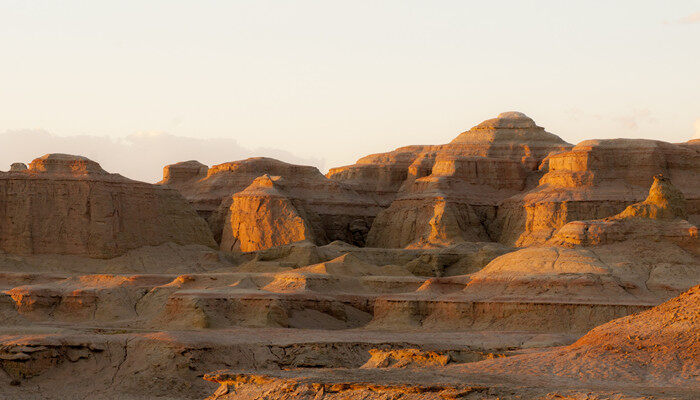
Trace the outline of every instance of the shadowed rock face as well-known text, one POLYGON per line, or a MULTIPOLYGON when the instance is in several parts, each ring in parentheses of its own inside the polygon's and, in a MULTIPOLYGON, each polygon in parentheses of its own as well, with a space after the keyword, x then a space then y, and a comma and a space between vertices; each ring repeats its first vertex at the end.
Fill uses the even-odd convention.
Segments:
POLYGON ((10 172, 15 172, 27 170, 27 165, 23 163, 14 163, 11 165, 10 172))
POLYGON ((193 181, 206 177, 208 171, 208 167, 195 160, 191 160, 165 166, 163 169, 163 180, 159 183, 179 188, 179 187, 186 188, 193 181))
POLYGON ((205 223, 176 191, 127 179, 119 175, 107 173, 99 164, 84 157, 61 154, 49 154, 32 161, 27 169, 14 168, 11 172, 0 173, 0 202, 4 205, 0 209, 0 249, 8 253, 23 254, 67 254, 103 258, 111 258, 145 245, 159 245, 165 243, 215 245, 205 223))

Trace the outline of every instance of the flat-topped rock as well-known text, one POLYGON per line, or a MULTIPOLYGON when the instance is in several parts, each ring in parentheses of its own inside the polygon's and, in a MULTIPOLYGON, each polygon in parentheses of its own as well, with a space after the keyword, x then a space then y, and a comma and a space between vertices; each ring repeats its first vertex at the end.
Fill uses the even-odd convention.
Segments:
POLYGON ((99 164, 85 157, 65 154, 56 153, 54 154, 48 154, 33 160, 29 165, 28 172, 38 174, 54 174, 78 176, 99 175, 104 175, 108 173, 103 170, 99 164))
POLYGON ((50 154, 33 160, 27 170, 17 170, 0 174, 0 202, 4 205, 0 209, 0 250, 15 254, 65 254, 102 258, 112 258, 142 246, 151 245, 156 246, 164 243, 214 245, 211 235, 205 223, 176 191, 132 180, 104 171, 99 164, 84 157, 61 154, 50 154))
POLYGON ((199 179, 206 177, 208 170, 207 166, 195 160, 191 160, 189 161, 179 162, 175 164, 168 165, 163 168, 163 180, 159 183, 166 185, 176 185, 186 184, 199 179))

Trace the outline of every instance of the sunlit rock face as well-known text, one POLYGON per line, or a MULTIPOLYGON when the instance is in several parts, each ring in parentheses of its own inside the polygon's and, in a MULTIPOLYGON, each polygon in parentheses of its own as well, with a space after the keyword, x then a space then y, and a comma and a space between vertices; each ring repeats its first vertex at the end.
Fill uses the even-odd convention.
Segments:
POLYGON ((547 132, 530 118, 519 112, 507 112, 484 122, 461 134, 451 142, 445 145, 404 147, 393 152, 365 157, 355 165, 333 169, 328 173, 328 177, 348 184, 357 191, 377 199, 380 204, 388 207, 377 216, 368 237, 367 245, 380 247, 441 246, 466 241, 490 241, 498 236, 497 227, 493 224, 499 202, 526 189, 538 171, 538 166, 547 155, 568 150, 571 146, 555 135, 547 132))
POLYGON ((645 298, 662 299, 688 289, 700 281, 700 240, 697 227, 686 220, 685 201, 681 192, 664 176, 656 175, 646 200, 631 205, 619 214, 604 219, 570 222, 560 228, 544 246, 532 246, 501 256, 473 275, 465 290, 481 298, 519 298, 556 300, 562 298, 588 301, 629 302, 645 298))
POLYGON ((524 375, 539 377, 548 376, 553 380, 569 379, 577 384, 599 382, 604 378, 606 382, 631 383, 636 387, 669 385, 688 388, 692 392, 697 392, 697 372, 700 368, 700 331, 697 327, 700 310, 700 286, 694 286, 684 293, 644 312, 617 319, 597 327, 569 346, 555 348, 541 353, 491 360, 465 366, 463 373, 478 372, 505 376, 521 370, 524 375))
POLYGON ((543 162, 541 169, 546 172, 534 189, 512 196, 499 205, 497 223, 501 231, 498 238, 501 242, 523 246, 545 242, 561 227, 571 221, 605 218, 619 213, 631 204, 644 199, 655 175, 662 174, 675 185, 685 197, 688 217, 691 222, 697 222, 700 211, 700 186, 697 182, 700 175, 700 152, 698 147, 686 143, 674 144, 659 141, 636 139, 613 139, 609 140, 591 140, 582 142, 569 151, 551 155, 543 162))
POLYGON ((572 247, 581 246, 601 245, 634 240, 643 240, 657 243, 666 241, 674 243, 696 254, 700 254, 700 241, 697 227, 687 221, 687 209, 684 195, 672 184, 670 180, 662 175, 656 175, 647 197, 644 201, 630 205, 618 214, 604 219, 585 221, 575 221, 568 223, 559 229, 547 243, 572 247))
POLYGON ((255 180, 249 187, 233 196, 223 231, 220 249, 228 251, 253 251, 306 240, 315 242, 318 236, 325 239, 323 231, 320 225, 319 217, 308 210, 302 199, 293 196, 293 194, 284 189, 283 178, 264 175, 255 180))
MULTIPOLYGON (((258 177, 264 174, 287 177, 291 176, 308 177, 320 174, 315 167, 290 164, 270 158, 258 157, 244 160, 229 162, 216 165, 209 168, 196 161, 188 161, 170 165, 164 167, 163 179, 159 184, 173 187, 180 191, 183 195, 204 218, 208 218, 218 209, 223 199, 243 190, 258 177)), ((218 227, 219 232, 222 227, 218 227)))
MULTIPOLYGON (((167 166, 164 170, 164 178, 161 184, 176 188, 186 197, 200 214, 207 218, 215 238, 219 241, 223 240, 223 232, 230 223, 229 213, 232 207, 244 206, 243 212, 250 212, 250 202, 242 199, 251 199, 248 195, 234 197, 252 185, 250 192, 254 192, 260 184, 253 185, 254 181, 261 176, 279 177, 277 186, 283 185, 285 193, 290 196, 310 214, 315 215, 315 241, 321 244, 336 240, 362 245, 374 217, 379 212, 379 207, 373 200, 363 197, 345 185, 326 178, 315 167, 290 164, 270 158, 252 158, 213 166, 204 175, 203 165, 193 161, 167 166)), ((269 217, 259 210, 258 219, 262 221, 269 217)), ((258 249, 265 245, 266 241, 261 241, 253 248, 258 249)), ((274 242, 279 244, 288 243, 291 236, 284 240, 274 242)), ((262 225, 256 228, 248 224, 249 229, 266 229, 262 225)), ((255 220, 251 214, 249 221, 255 220)), ((228 243, 224 248, 232 248, 228 243)), ((242 248, 252 248, 244 244, 242 248)), ((271 209, 263 208, 267 212, 271 209)), ((240 241, 236 248, 240 248, 240 241)))
POLYGON ((84 157, 61 154, 49 154, 32 161, 27 169, 17 167, 6 173, 0 173, 0 201, 3 205, 0 209, 0 248, 3 252, 18 254, 70 254, 101 258, 111 258, 145 245, 159 245, 167 242, 213 246, 214 242, 205 223, 176 191, 132 180, 104 171, 99 164, 84 157))

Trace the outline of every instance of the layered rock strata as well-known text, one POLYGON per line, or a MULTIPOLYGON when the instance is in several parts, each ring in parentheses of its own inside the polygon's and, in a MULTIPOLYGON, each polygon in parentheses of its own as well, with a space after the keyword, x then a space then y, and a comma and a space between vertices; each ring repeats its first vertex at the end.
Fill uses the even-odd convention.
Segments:
MULTIPOLYGON (((377 216, 368 237, 368 245, 380 247, 433 246, 448 245, 461 242, 488 241, 495 239, 498 233, 493 224, 499 202, 525 189, 543 159, 550 153, 566 150, 571 147, 557 136, 547 132, 522 113, 510 112, 500 114, 497 118, 488 120, 461 134, 447 145, 414 148, 413 158, 390 206, 377 216)), ((352 179, 352 171, 362 169, 368 160, 362 160, 355 166, 348 167, 344 170, 331 170, 327 176, 349 183, 360 190, 361 182, 352 179)), ((385 156, 371 159, 376 163, 390 161, 392 153, 385 156)), ((392 165, 406 165, 409 153, 401 152, 403 164, 392 165)))
POLYGON ((0 248, 3 252, 17 254, 49 254, 76 255, 98 258, 112 258, 145 245, 154 246, 169 242, 183 245, 194 244, 213 246, 214 242, 205 222, 192 209, 177 191, 127 179, 119 175, 107 173, 95 162, 83 157, 60 154, 49 154, 33 160, 27 169, 13 167, 12 171, 0 174, 0 248))
POLYGON ((570 151, 553 155, 545 160, 542 167, 546 172, 536 188, 505 200, 499 205, 497 222, 501 233, 499 237, 500 242, 522 246, 544 243, 560 228, 570 221, 600 219, 619 213, 629 205, 644 199, 655 175, 662 174, 673 183, 686 198, 687 212, 691 221, 696 221, 700 210, 700 187, 697 183, 700 175, 700 152, 697 147, 686 144, 672 144, 658 141, 635 139, 612 139, 608 140, 592 140, 581 142, 570 151))

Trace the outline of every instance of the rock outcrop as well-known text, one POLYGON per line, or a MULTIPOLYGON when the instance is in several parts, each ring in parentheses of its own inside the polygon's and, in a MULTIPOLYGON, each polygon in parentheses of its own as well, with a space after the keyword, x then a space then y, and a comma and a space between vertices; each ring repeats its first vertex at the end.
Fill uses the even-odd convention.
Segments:
POLYGON ((408 148, 414 152, 398 150, 381 157, 360 160, 356 166, 329 172, 328 176, 349 183, 361 191, 362 185, 352 178, 351 171, 362 170, 370 160, 377 169, 385 162, 390 169, 408 165, 400 186, 389 184, 374 195, 378 198, 387 198, 386 193, 395 193, 393 202, 377 216, 368 237, 368 245, 380 247, 437 246, 448 245, 465 241, 488 241, 498 234, 493 225, 499 202, 525 189, 543 159, 551 153, 569 149, 570 145, 535 124, 533 120, 521 113, 508 112, 486 121, 461 134, 449 144, 408 148), (396 162, 392 155, 401 155, 401 163, 396 162))
POLYGON ((686 202, 683 195, 670 181, 662 175, 656 175, 646 200, 631 205, 617 215, 599 220, 570 222, 559 229, 547 243, 564 246, 595 246, 631 240, 643 240, 656 242, 665 241, 674 243, 687 249, 696 254, 700 255, 700 241, 698 237, 698 228, 687 221, 686 202))
MULTIPOLYGON (((313 240, 320 244, 335 240, 339 240, 362 245, 374 217, 379 210, 378 206, 373 200, 364 198, 343 184, 327 179, 315 167, 290 164, 270 158, 251 158, 249 159, 216 165, 203 174, 203 165, 192 161, 167 166, 164 170, 164 179, 159 184, 174 187, 183 194, 200 214, 207 219, 216 240, 221 242, 224 227, 230 224, 229 212, 232 206, 247 205, 251 203, 242 199, 260 198, 259 182, 254 184, 255 179, 264 175, 276 178, 277 192, 294 199, 295 205, 306 210, 297 212, 314 216, 313 240), (247 194, 241 193, 250 186, 247 194), (252 192, 259 193, 251 197, 252 192), (243 195, 236 197, 237 192, 243 195)), ((282 239, 271 242, 282 244, 291 242, 282 239)), ((254 219, 250 210, 241 210, 241 213, 247 213, 254 219)), ((262 241, 255 249, 263 248, 262 241)), ((231 248, 229 241, 223 248, 231 248)), ((258 217, 266 219, 261 213, 258 217)))
POLYGON ((326 175, 329 179, 335 180, 348 185, 361 195, 371 198, 382 207, 388 207, 396 197, 399 190, 409 174, 409 170, 414 174, 428 175, 425 170, 431 166, 424 166, 420 171, 421 161, 414 165, 417 159, 429 161, 429 156, 421 157, 421 155, 435 149, 438 146, 408 146, 399 148, 391 152, 374 154, 359 159, 355 164, 341 167, 331 168, 326 175))
POLYGON ((248 188, 234 195, 223 231, 220 249, 227 251, 252 251, 275 247, 305 240, 315 242, 320 234, 324 238, 317 215, 310 216, 302 199, 292 197, 287 191, 283 189, 282 178, 263 175, 255 180, 248 188))
POLYGON ((698 372, 700 368, 700 332, 697 328, 700 323, 700 286, 695 286, 683 294, 647 311, 611 321, 592 330, 572 345, 538 354, 525 355, 485 361, 464 367, 466 371, 508 375, 516 370, 524 374, 553 379, 567 378, 578 383, 583 382, 628 382, 636 385, 683 386, 698 387, 698 372))
POLYGON ((643 200, 655 175, 662 174, 674 184, 685 197, 690 220, 695 221, 700 213, 700 187, 697 183, 700 175, 700 152, 697 147, 686 144, 672 144, 659 141, 635 139, 613 139, 609 140, 592 140, 581 142, 570 151, 553 155, 547 158, 541 167, 545 172, 536 188, 513 196, 499 205, 497 223, 500 231, 499 240, 504 243, 522 246, 544 243, 560 228, 570 221, 600 219, 622 212, 627 206, 643 200))
POLYGON ((15 163, 11 164, 10 172, 13 172, 24 171, 28 169, 27 165, 23 163, 15 163))
POLYGON ((596 301, 606 298, 608 302, 627 302, 642 299, 664 299, 677 294, 700 282, 700 240, 697 227, 682 218, 686 217, 684 196, 663 175, 656 175, 646 200, 631 205, 617 215, 599 220, 570 222, 559 229, 547 243, 548 247, 531 247, 501 256, 473 275, 465 290, 479 298, 556 300, 560 298, 596 301))
POLYGON ((27 169, 16 168, 0 176, 0 249, 6 253, 21 254, 65 254, 102 258, 112 258, 146 245, 156 246, 165 243, 215 245, 205 223, 176 191, 127 179, 119 175, 107 173, 99 164, 84 157, 61 154, 49 154, 33 160, 27 169))

